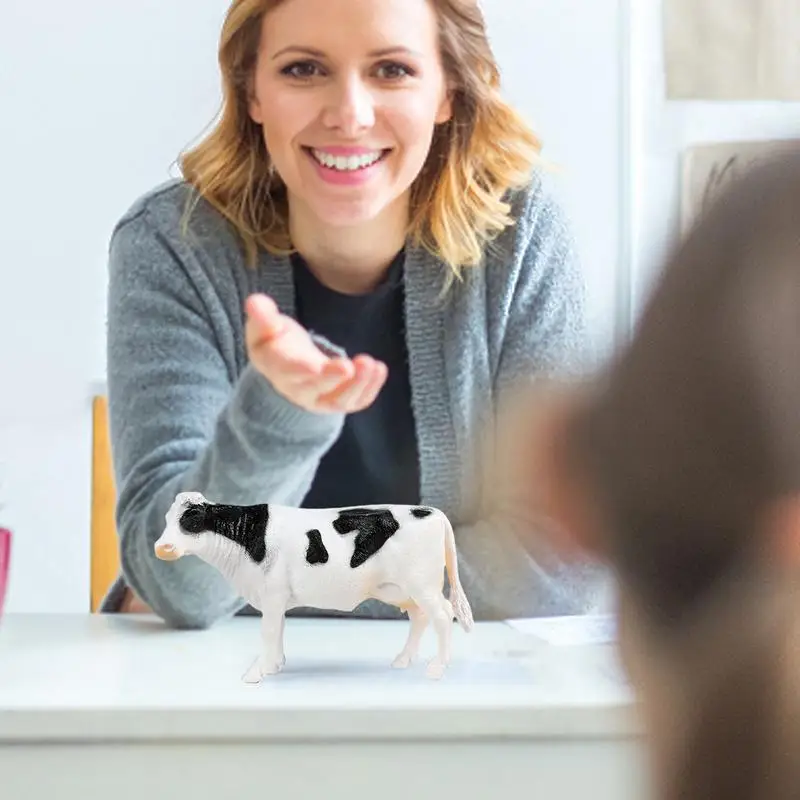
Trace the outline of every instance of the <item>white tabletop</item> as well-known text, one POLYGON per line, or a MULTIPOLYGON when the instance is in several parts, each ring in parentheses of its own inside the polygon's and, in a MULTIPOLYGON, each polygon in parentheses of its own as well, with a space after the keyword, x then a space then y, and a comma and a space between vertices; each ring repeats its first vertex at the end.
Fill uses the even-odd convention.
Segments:
POLYGON ((611 645, 553 646, 501 623, 479 623, 470 635, 454 626, 453 662, 442 681, 430 681, 424 674, 424 661, 434 652, 435 640, 430 629, 423 640, 420 661, 407 671, 392 670, 389 663, 404 645, 407 621, 288 618, 285 637, 287 662, 283 672, 254 687, 240 680, 259 648, 259 619, 238 617, 203 631, 172 631, 154 617, 134 615, 42 615, 8 614, 0 622, 0 742, 38 742, 196 740, 264 741, 435 738, 451 740, 481 738, 623 738, 639 735, 631 693, 622 676, 611 645))

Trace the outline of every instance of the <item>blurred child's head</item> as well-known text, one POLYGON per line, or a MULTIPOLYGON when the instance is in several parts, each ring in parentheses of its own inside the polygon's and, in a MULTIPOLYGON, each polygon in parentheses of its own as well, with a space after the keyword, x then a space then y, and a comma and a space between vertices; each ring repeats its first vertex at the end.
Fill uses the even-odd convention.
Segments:
MULTIPOLYGON (((781 713, 793 708, 794 688, 784 695, 786 646, 800 608, 795 601, 800 552, 800 151, 793 151, 758 166, 725 192, 672 254, 630 344, 597 383, 558 406, 545 430, 538 459, 548 470, 544 511, 581 546, 612 566, 620 589, 621 648, 646 709, 669 797, 756 797, 756 785, 748 782, 779 752, 771 747, 781 713)), ((760 784, 761 798, 783 797, 760 784)))

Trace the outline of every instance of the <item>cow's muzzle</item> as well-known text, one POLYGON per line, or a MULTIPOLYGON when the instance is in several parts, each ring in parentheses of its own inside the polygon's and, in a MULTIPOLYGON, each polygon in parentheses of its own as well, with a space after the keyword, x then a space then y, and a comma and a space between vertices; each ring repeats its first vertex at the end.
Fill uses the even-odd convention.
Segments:
POLYGON ((181 557, 181 554, 175 546, 171 544, 163 544, 156 543, 155 548, 155 556, 161 560, 170 561, 176 560, 181 557))

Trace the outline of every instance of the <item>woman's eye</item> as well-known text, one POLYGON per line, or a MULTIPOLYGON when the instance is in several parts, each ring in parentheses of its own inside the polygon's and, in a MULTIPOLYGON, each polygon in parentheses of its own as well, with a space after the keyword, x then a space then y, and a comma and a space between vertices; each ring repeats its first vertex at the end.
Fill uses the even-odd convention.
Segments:
POLYGON ((415 73, 410 68, 402 64, 394 62, 387 62, 378 66, 378 74, 380 78, 388 80, 396 80, 412 76, 415 73))
POLYGON ((308 79, 313 77, 316 75, 317 65, 312 62, 307 61, 303 62, 296 62, 288 65, 281 70, 281 73, 290 77, 300 79, 308 79))

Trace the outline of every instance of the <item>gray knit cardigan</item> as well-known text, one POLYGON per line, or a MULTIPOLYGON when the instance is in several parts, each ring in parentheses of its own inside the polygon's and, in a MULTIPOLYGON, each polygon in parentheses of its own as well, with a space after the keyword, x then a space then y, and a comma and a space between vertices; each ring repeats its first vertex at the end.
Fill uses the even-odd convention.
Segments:
MULTIPOLYGON (((232 227, 203 200, 193 212, 188 238, 180 229, 189 187, 178 179, 158 187, 137 200, 116 225, 110 241, 107 332, 107 380, 122 573, 102 607, 112 611, 127 583, 172 627, 203 627, 249 608, 215 569, 193 556, 169 563, 155 559, 152 545, 163 529, 165 513, 179 491, 198 490, 211 500, 243 504, 269 502, 300 506, 321 457, 340 434, 343 415, 310 413, 283 399, 247 361, 244 338, 244 299, 252 292, 268 292, 286 314, 295 315, 290 259, 262 252, 256 269, 248 268, 232 227)), ((426 251, 408 246, 405 265, 406 327, 412 400, 419 448, 422 503, 443 509, 454 523, 461 579, 477 620, 579 612, 592 605, 598 584, 595 570, 565 565, 541 545, 534 556, 519 543, 516 530, 498 502, 485 441, 503 389, 529 376, 578 373, 586 367, 585 298, 578 261, 563 213, 536 176, 528 189, 512 196, 515 222, 487 250, 485 262, 441 296, 446 267, 426 251)), ((396 616, 400 612, 371 599, 355 610, 357 615, 396 616)))

